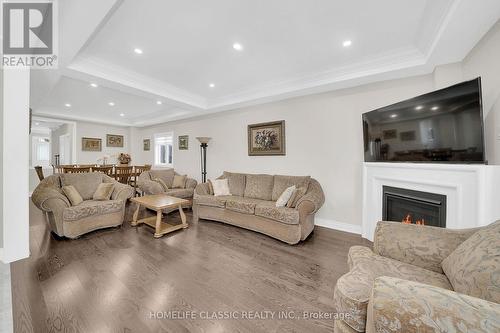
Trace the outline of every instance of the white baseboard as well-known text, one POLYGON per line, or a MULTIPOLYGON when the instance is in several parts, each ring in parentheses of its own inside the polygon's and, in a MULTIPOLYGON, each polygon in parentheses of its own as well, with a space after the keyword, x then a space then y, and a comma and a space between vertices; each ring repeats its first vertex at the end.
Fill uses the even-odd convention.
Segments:
POLYGON ((361 225, 355 225, 347 223, 326 219, 319 218, 315 218, 315 225, 325 227, 331 229, 347 232, 357 234, 362 234, 361 225))

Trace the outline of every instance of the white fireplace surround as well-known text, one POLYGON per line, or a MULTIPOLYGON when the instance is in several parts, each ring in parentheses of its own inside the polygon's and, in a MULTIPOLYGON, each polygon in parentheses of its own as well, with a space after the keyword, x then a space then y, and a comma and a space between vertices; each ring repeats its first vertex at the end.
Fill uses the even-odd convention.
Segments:
POLYGON ((446 227, 456 229, 477 227, 486 225, 500 218, 500 166, 481 165, 449 164, 399 163, 371 163, 365 162, 363 168, 363 209, 362 236, 372 241, 377 222, 382 220, 383 190, 383 185, 446 195, 447 199, 446 216, 446 227))

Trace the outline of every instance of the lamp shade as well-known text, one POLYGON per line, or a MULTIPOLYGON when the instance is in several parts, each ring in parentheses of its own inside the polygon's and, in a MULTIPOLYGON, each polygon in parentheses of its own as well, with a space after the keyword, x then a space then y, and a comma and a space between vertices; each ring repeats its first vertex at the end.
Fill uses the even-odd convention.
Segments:
POLYGON ((208 144, 208 143, 211 139, 211 137, 196 137, 197 140, 202 144, 208 144))

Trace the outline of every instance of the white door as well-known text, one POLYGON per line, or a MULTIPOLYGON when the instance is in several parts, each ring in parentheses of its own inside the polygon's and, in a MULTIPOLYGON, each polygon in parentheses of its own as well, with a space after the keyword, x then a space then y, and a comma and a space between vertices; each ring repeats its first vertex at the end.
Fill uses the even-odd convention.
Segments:
POLYGON ((60 156, 59 163, 63 165, 67 164, 71 164, 71 139, 70 134, 64 134, 59 137, 59 154, 60 156))

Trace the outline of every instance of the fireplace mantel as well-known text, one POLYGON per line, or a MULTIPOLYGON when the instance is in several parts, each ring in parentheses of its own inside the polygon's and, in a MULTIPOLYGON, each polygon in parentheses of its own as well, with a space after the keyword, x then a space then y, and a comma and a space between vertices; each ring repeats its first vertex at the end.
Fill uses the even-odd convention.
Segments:
POLYGON ((446 195, 447 199, 447 207, 446 214, 447 228, 456 229, 477 227, 486 225, 500 218, 500 166, 483 165, 449 164, 392 163, 377 163, 365 162, 363 168, 363 209, 362 236, 372 241, 377 221, 382 220, 383 185, 446 195))

